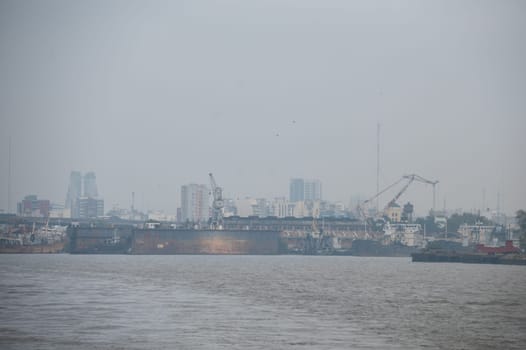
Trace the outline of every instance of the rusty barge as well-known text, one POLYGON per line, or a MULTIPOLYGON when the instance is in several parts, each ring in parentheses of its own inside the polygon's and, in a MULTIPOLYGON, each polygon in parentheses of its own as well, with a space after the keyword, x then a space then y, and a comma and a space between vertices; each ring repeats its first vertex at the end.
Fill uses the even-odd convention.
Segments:
POLYGON ((144 254, 209 254, 242 255, 246 254, 257 255, 271 255, 280 253, 280 238, 279 231, 265 230, 212 230, 157 228, 113 227, 89 227, 73 226, 68 229, 69 245, 69 252, 75 254, 144 254))
POLYGON ((493 247, 480 244, 476 245, 474 250, 463 249, 459 251, 450 249, 425 249, 420 252, 413 253, 411 256, 413 262, 443 262, 466 263, 489 264, 522 265, 526 265, 526 255, 519 248, 514 246, 512 240, 507 240, 504 246, 493 247))

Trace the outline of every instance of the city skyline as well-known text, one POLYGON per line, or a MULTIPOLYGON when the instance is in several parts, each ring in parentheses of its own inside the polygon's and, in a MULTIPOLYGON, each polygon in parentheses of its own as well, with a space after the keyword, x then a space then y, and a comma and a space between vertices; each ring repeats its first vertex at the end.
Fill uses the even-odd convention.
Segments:
MULTIPOLYGON (((138 214, 158 214, 163 213, 174 217, 180 213, 182 221, 203 222, 209 218, 212 202, 211 188, 209 184, 199 184, 195 182, 180 186, 180 205, 168 209, 150 208, 138 208, 135 199, 135 192, 131 193, 130 202, 123 205, 115 203, 104 211, 104 200, 98 197, 95 172, 89 171, 83 175, 78 171, 70 171, 70 183, 67 188, 68 194, 64 203, 47 200, 56 215, 67 217, 78 217, 80 212, 85 212, 89 209, 79 209, 88 206, 88 201, 92 212, 97 212, 97 216, 106 216, 110 212, 115 215, 115 210, 124 210, 120 215, 133 215, 132 210, 138 214), (76 197, 70 197, 70 193, 78 193, 76 197), (79 207, 79 199, 82 203, 79 207)), ((259 216, 262 209, 250 209, 253 205, 260 206, 265 203, 273 207, 265 216, 293 216, 297 217, 310 216, 319 209, 311 207, 312 203, 325 203, 325 205, 341 206, 341 214, 345 208, 346 215, 359 216, 357 205, 367 203, 362 209, 371 213, 376 209, 375 200, 359 195, 352 196, 348 202, 321 199, 322 182, 318 179, 289 178, 289 196, 281 195, 266 197, 247 195, 235 195, 225 198, 231 205, 238 206, 238 214, 229 213, 224 215, 259 216), (289 209, 280 214, 281 210, 277 206, 284 205, 289 209), (301 191, 296 185, 301 182, 301 191), (295 205, 299 205, 298 211, 294 210, 295 205), (297 197, 299 189, 301 193, 301 198, 297 197)), ((439 216, 466 213, 477 214, 491 218, 502 214, 514 217, 515 213, 508 214, 504 212, 497 206, 486 205, 478 208, 454 208, 437 205, 436 209, 439 216)), ((413 200, 400 195, 406 192, 408 181, 402 182, 408 176, 404 176, 395 183, 389 191, 381 190, 387 200, 381 202, 379 210, 385 212, 395 192, 397 198, 396 202, 400 207, 406 204, 414 205, 413 200)), ((424 217, 430 214, 432 207, 430 203, 430 207, 416 207, 415 216, 424 217)), ((34 194, 25 194, 24 199, 38 196, 34 194)), ((20 206, 21 202, 17 200, 17 205, 20 206)))
MULTIPOLYGON (((454 4, 437 2, 407 3, 402 7, 366 2, 327 2, 323 11, 312 5, 289 2, 204 4, 190 3, 97 2, 89 3, 50 1, 26 5, 13 0, 0 3, 0 76, 0 210, 15 209, 17 202, 30 193, 62 203, 70 169, 96 172, 98 191, 105 198, 106 206, 130 207, 132 191, 136 193, 136 208, 172 212, 181 205, 179 187, 192 182, 207 183, 207 173, 214 172, 227 197, 242 196, 269 198, 287 196, 289 177, 318 178, 323 184, 323 198, 348 204, 352 196, 372 197, 376 192, 376 127, 380 122, 380 189, 411 172, 439 182, 437 207, 473 209, 486 207, 495 208, 500 197, 500 209, 509 215, 526 206, 526 187, 522 183, 526 170, 520 151, 525 148, 526 111, 526 56, 524 4, 462 1, 454 4), (7 192, 11 173, 11 194, 7 192)), ((431 187, 415 183, 403 197, 417 208, 431 207, 431 187)))

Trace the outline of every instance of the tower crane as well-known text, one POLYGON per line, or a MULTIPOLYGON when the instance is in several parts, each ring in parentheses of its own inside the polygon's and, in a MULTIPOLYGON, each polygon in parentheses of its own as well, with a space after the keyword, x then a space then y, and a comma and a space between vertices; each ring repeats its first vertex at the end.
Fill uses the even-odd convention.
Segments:
POLYGON ((212 173, 209 173, 210 181, 212 190, 213 200, 212 209, 213 207, 213 213, 211 225, 212 229, 223 229, 223 212, 224 202, 222 196, 222 187, 217 186, 216 182, 212 173))

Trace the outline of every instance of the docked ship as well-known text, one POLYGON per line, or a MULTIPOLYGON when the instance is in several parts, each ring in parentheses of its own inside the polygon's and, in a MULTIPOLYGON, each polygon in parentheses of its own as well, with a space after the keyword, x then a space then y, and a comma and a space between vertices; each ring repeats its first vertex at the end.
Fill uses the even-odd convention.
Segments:
POLYGON ((383 236, 376 239, 357 239, 352 241, 352 245, 349 251, 350 255, 359 256, 394 257, 410 257, 412 253, 418 252, 423 244, 423 238, 420 224, 392 223, 387 222, 384 227, 383 232, 383 236))
POLYGON ((59 253, 64 252, 66 241, 66 227, 59 226, 49 227, 47 224, 36 231, 34 224, 31 232, 22 232, 10 233, 0 236, 0 253, 24 254, 29 253, 59 253))

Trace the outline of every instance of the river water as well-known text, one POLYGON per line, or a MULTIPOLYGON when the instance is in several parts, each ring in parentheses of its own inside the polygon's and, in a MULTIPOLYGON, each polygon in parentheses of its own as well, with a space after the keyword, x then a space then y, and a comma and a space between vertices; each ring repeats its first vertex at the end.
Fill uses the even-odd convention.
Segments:
POLYGON ((409 258, 312 257, 304 256, 139 256, 117 255, 0 255, 0 349, 424 349, 523 349, 526 342, 526 266, 478 265, 443 263, 412 263, 409 258))

